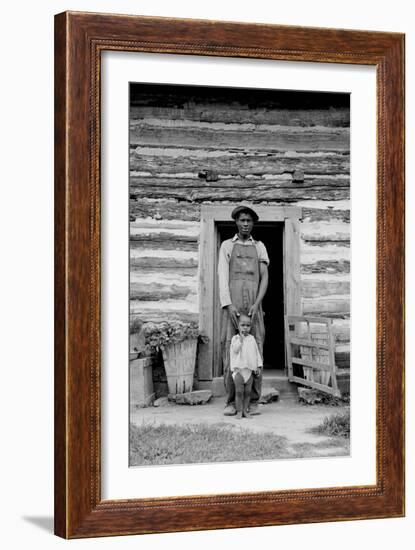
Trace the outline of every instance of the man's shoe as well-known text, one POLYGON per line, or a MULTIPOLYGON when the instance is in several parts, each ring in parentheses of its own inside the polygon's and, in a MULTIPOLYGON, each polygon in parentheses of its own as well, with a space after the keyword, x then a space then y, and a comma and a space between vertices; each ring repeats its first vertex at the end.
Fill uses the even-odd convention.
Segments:
POLYGON ((262 414, 261 413, 259 410, 258 404, 254 403, 256 404, 250 404, 249 408, 248 410, 251 416, 258 415, 262 414))
POLYGON ((226 406, 223 413, 226 416, 232 416, 236 415, 237 412, 234 405, 232 404, 230 404, 226 406))

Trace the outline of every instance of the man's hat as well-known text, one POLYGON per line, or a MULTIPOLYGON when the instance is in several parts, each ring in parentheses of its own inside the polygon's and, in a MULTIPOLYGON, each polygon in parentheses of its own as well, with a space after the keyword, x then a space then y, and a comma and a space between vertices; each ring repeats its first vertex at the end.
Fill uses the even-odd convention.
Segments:
POLYGON ((251 208, 249 206, 243 205, 239 205, 241 206, 238 206, 232 211, 231 216, 234 220, 236 219, 238 215, 242 212, 249 213, 252 217, 254 222, 258 221, 259 217, 255 211, 251 208))

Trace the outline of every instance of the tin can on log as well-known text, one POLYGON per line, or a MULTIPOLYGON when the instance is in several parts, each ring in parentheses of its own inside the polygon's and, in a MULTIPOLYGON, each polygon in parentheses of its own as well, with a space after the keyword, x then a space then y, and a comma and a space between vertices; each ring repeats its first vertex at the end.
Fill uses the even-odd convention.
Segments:
POLYGON ((173 344, 163 347, 162 352, 166 373, 169 393, 174 395, 184 393, 191 392, 193 388, 193 383, 196 357, 197 339, 188 339, 181 342, 173 344))

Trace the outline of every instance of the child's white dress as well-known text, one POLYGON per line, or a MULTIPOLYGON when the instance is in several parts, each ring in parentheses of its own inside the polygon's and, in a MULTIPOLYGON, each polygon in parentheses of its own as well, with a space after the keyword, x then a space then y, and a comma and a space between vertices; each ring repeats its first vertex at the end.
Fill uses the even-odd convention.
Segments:
POLYGON ((240 335, 238 334, 231 339, 230 354, 230 368, 232 373, 232 377, 235 378, 235 376, 238 372, 242 375, 245 384, 253 372, 259 367, 263 367, 263 363, 261 355, 259 351, 257 343, 253 335, 249 334, 243 338, 242 345, 240 341, 240 335))

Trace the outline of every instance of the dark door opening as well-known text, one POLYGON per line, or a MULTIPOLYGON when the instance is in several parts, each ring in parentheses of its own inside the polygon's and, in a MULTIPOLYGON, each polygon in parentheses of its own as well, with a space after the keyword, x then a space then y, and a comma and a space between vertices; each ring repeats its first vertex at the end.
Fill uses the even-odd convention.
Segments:
MULTIPOLYGON (((283 236, 284 222, 257 222, 252 233, 253 238, 263 242, 267 250, 270 261, 269 270, 269 282, 267 292, 262 303, 264 314, 265 330, 264 353, 264 368, 284 370, 285 366, 284 314, 284 272, 283 249, 283 236)), ((223 240, 233 237, 236 232, 235 223, 217 223, 218 245, 217 252, 223 240)), ((215 333, 219 336, 219 330, 215 333)), ((219 354, 215 355, 219 360, 219 354)))

